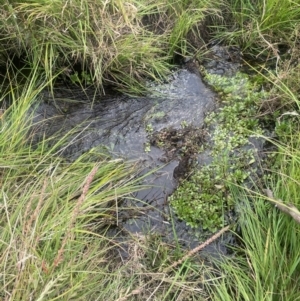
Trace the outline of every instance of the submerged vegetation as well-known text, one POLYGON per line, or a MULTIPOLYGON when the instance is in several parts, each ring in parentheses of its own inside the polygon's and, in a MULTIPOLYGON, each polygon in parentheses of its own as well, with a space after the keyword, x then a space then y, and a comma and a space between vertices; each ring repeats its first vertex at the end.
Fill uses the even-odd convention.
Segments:
POLYGON ((300 163, 299 80, 299 40, 300 2, 287 0, 241 1, 226 0, 156 1, 137 0, 13 1, 2 0, 0 11, 0 74, 1 78, 0 143, 0 211, 0 257, 0 299, 7 300, 202 300, 300 300, 300 235, 298 222, 278 209, 289 207, 296 216, 299 212, 300 163), (53 88, 56 82, 72 83, 84 87, 94 85, 104 94, 111 87, 130 94, 139 94, 145 92, 147 79, 162 81, 174 65, 189 56, 200 60, 214 42, 239 47, 247 60, 249 78, 239 74, 230 78, 206 74, 207 80, 220 94, 223 104, 219 110, 207 117, 208 128, 218 133, 210 145, 216 160, 191 177, 176 194, 180 202, 176 211, 189 216, 191 225, 200 220, 204 227, 213 231, 224 223, 222 210, 234 207, 239 211, 239 221, 225 221, 236 225, 239 244, 232 249, 234 256, 214 262, 215 270, 211 270, 194 252, 184 253, 178 242, 171 246, 155 235, 132 235, 127 244, 127 249, 108 232, 109 227, 118 223, 118 203, 125 197, 142 188, 137 178, 138 167, 135 163, 112 158, 101 148, 88 151, 71 163, 61 155, 68 137, 58 139, 46 138, 37 144, 33 144, 32 116, 29 109, 38 104, 40 91, 45 88, 53 88), (257 136, 263 136, 258 120, 268 127, 272 138, 265 138, 275 146, 271 154, 272 163, 264 167, 265 178, 250 178, 254 154, 245 152, 229 159, 226 155, 247 142, 244 136, 250 132, 257 136), (201 193, 210 197, 190 210, 186 204, 200 198, 201 193), (251 189, 240 186, 246 180, 252 182, 251 189), (126 260, 121 261, 119 253, 128 253, 126 260), (224 128, 218 128, 215 120, 222 121, 224 128), (200 185, 207 185, 199 193, 200 185), (274 193, 265 195, 265 189, 274 193))

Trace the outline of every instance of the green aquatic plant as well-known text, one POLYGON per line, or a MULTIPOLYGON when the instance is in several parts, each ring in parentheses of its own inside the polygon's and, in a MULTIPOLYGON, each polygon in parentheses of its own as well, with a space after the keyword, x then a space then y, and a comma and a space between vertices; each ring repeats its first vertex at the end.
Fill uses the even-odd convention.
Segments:
POLYGON ((91 75, 84 71, 80 73, 80 76, 77 71, 73 74, 69 75, 70 79, 73 84, 79 84, 81 86, 87 85, 91 85, 92 84, 92 80, 91 75))
POLYGON ((224 204, 226 201, 226 197, 223 192, 224 187, 222 185, 220 180, 216 178, 218 171, 212 166, 205 166, 200 172, 196 172, 187 180, 180 184, 180 185, 176 191, 169 199, 173 208, 180 218, 182 218, 189 226, 194 227, 201 226, 203 230, 208 230, 214 232, 224 224, 224 218, 223 214, 224 210, 224 204))
POLYGON ((180 124, 182 129, 189 127, 188 126, 188 122, 185 120, 183 120, 183 122, 182 120, 180 124))
MULTIPOLYGON (((144 117, 145 121, 150 122, 156 122, 163 119, 166 115, 166 113, 162 111, 154 111, 156 110, 156 106, 152 107, 154 108, 151 108, 150 112, 144 117)), ((147 130, 147 126, 148 126, 147 124, 146 128, 147 130)))
POLYGON ((220 94, 220 108, 216 111, 209 114, 206 118, 207 131, 210 131, 210 140, 204 149, 209 149, 212 157, 212 162, 206 166, 196 169, 192 175, 181 183, 176 191, 170 198, 171 204, 178 216, 186 222, 189 226, 196 227, 200 226, 205 230, 214 231, 231 221, 226 217, 226 213, 233 209, 235 205, 229 191, 229 183, 235 183, 242 184, 255 169, 251 166, 256 162, 255 150, 249 146, 249 138, 261 135, 262 130, 256 117, 259 103, 268 95, 253 85, 245 74, 237 73, 234 77, 229 77, 210 74, 206 74, 206 81, 220 94))
POLYGON ((146 129, 145 129, 148 134, 151 134, 153 131, 153 127, 151 123, 149 123, 146 125, 146 129))

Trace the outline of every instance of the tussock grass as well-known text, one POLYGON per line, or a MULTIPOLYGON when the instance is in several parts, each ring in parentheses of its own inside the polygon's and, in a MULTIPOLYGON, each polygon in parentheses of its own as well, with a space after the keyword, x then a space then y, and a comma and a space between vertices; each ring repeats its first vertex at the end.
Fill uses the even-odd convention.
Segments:
POLYGON ((241 1, 231 0, 222 1, 223 6, 222 10, 223 14, 223 19, 216 19, 212 31, 216 33, 215 38, 228 44, 239 45, 242 49, 244 53, 253 57, 261 57, 264 59, 276 59, 285 53, 285 49, 291 48, 294 42, 299 37, 300 1, 276 0, 255 1, 245 0, 241 1))
MULTIPOLYGON (((268 202, 267 198, 262 195, 250 195, 245 191, 238 190, 234 189, 234 197, 242 202, 240 219, 241 231, 241 248, 235 249, 235 254, 232 258, 228 258, 218 265, 221 270, 220 277, 210 288, 214 300, 299 300, 300 260, 300 236, 299 225, 289 216, 284 214, 268 202)), ((288 168, 291 173, 287 175, 282 174, 278 175, 282 179, 272 185, 276 195, 281 196, 284 202, 294 204, 298 209, 300 204, 298 195, 299 189, 299 157, 289 158, 289 162, 285 162, 284 169, 288 168)))
POLYGON ((15 54, 25 56, 30 65, 34 61, 33 57, 38 56, 40 71, 48 80, 53 79, 53 75, 59 73, 64 77, 85 84, 95 83, 103 89, 103 84, 115 85, 120 89, 135 94, 144 90, 143 79, 163 80, 169 72, 171 59, 176 51, 186 54, 188 50, 188 34, 191 29, 204 21, 206 13, 217 12, 217 1, 169 1, 165 0, 155 1, 136 0, 123 1, 77 0, 75 1, 28 1, 18 2, 4 1, 0 14, 1 43, 0 52, 2 56, 15 54), (157 21, 149 24, 146 18, 153 18, 157 21))
POLYGON ((120 160, 112 160, 105 154, 92 150, 70 163, 52 153, 59 153, 63 139, 49 150, 44 142, 37 146, 30 146, 31 118, 28 114, 28 108, 32 106, 42 87, 38 85, 36 77, 34 73, 20 93, 10 92, 14 101, 2 114, 1 119, 0 148, 1 152, 0 165, 0 179, 1 185, 0 208, 1 212, 0 251, 1 288, 0 296, 1 300, 50 300, 54 299, 67 300, 71 298, 82 299, 98 298, 103 287, 98 286, 100 282, 107 282, 107 275, 110 275, 108 253, 114 244, 111 239, 104 237, 107 226, 115 221, 116 203, 118 199, 138 189, 133 177, 136 173, 135 167, 120 160), (98 159, 90 162, 91 156, 98 159))

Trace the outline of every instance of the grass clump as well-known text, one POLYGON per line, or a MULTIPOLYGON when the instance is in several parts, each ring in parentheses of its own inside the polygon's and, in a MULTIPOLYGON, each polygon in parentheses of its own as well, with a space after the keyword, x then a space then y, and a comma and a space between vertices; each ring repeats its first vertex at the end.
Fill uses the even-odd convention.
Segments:
POLYGON ((299 1, 283 1, 277 0, 255 1, 244 0, 242 1, 230 0, 222 1, 223 7, 223 19, 215 19, 215 24, 212 29, 216 34, 215 38, 222 41, 235 45, 239 45, 242 49, 244 53, 253 57, 259 57, 278 60, 280 56, 293 46, 295 40, 298 36, 300 15, 300 5, 299 1))
MULTIPOLYGON (((240 211, 241 239, 241 246, 233 250, 235 256, 224 259, 217 264, 220 278, 209 287, 213 300, 299 300, 299 282, 300 278, 299 241, 299 228, 295 221, 289 216, 286 216, 276 208, 269 204, 265 196, 261 195, 250 195, 246 192, 242 193, 240 189, 233 188, 235 198, 241 201, 240 211)), ((282 195, 284 202, 291 202, 299 208, 299 201, 298 194, 299 188, 299 183, 295 182, 293 169, 299 165, 290 157, 292 166, 289 168, 292 178, 288 175, 279 174, 281 179, 278 184, 273 186, 276 195, 282 195)))
POLYGON ((112 85, 121 90, 137 94, 145 90, 145 79, 160 80, 164 79, 170 70, 170 64, 176 51, 184 55, 189 51, 188 35, 197 24, 202 24, 205 18, 205 13, 210 13, 216 11, 214 3, 210 1, 178 1, 172 2, 164 0, 151 2, 143 0, 137 1, 123 1, 77 0, 72 2, 46 1, 28 1, 18 2, 4 1, 0 23, 1 33, 1 40, 0 55, 4 66, 6 58, 15 56, 25 60, 32 69, 33 58, 38 57, 39 72, 49 80, 53 80, 53 75, 60 73, 60 77, 70 80, 78 84, 85 85, 93 83, 103 89, 103 85, 112 85))
POLYGON ((15 102, 5 109, 1 117, 0 147, 1 151, 0 168, 1 195, 0 200, 1 219, 0 217, 1 263, 0 298, 4 300, 37 300, 54 299, 67 300, 71 298, 82 299, 95 299, 106 293, 97 284, 106 281, 110 274, 107 254, 113 244, 111 240, 103 236, 108 225, 114 222, 118 199, 138 189, 132 179, 137 169, 121 160, 112 160, 105 154, 92 150, 70 164, 58 156, 63 146, 63 138, 50 149, 46 147, 46 140, 35 146, 30 146, 31 128, 31 117, 28 113, 42 87, 37 84, 37 79, 33 73, 32 79, 27 82, 20 93, 10 90, 15 102), (98 161, 90 161, 91 157, 97 157, 98 161))

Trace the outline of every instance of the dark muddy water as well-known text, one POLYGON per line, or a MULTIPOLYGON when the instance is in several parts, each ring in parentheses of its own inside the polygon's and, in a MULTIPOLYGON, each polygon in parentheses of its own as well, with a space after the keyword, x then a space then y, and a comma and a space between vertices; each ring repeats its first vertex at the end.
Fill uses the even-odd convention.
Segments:
MULTIPOLYGON (((199 229, 192 229, 176 218, 170 210, 167 198, 174 190, 179 183, 174 177, 174 169, 179 166, 181 160, 180 149, 184 143, 184 138, 176 139, 176 143, 171 145, 168 150, 161 148, 151 140, 150 136, 164 132, 185 134, 184 129, 188 127, 194 131, 200 131, 204 123, 205 115, 216 108, 216 94, 204 84, 198 72, 194 72, 190 67, 177 71, 171 76, 168 82, 162 85, 149 85, 152 92, 147 97, 135 98, 125 96, 101 97, 88 90, 84 92, 58 87, 54 92, 53 98, 46 91, 43 96, 44 100, 35 111, 35 139, 40 139, 45 133, 48 137, 59 133, 60 137, 71 130, 74 132, 64 149, 63 155, 72 161, 84 152, 104 144, 113 156, 137 161, 142 165, 144 174, 154 169, 157 170, 145 178, 144 183, 152 187, 137 193, 131 198, 123 201, 120 208, 118 227, 113 231, 123 233, 134 233, 149 232, 161 235, 166 241, 171 242, 177 237, 181 245, 190 248, 199 245, 199 229)), ((213 73, 224 74, 233 72, 238 68, 238 64, 230 63, 230 57, 226 57, 220 49, 216 47, 215 56, 223 56, 223 60, 207 62, 213 73)), ((210 253, 226 253, 226 245, 232 237, 228 234, 205 249, 210 253)), ((210 153, 204 152, 199 157, 202 166, 211 161, 210 153)))
POLYGON ((156 158, 160 156, 159 151, 151 149, 149 153, 145 152, 145 146, 148 142, 147 137, 150 131, 159 131, 165 128, 180 129, 183 123, 190 124, 197 127, 202 125, 205 114, 214 107, 214 93, 206 87, 199 77, 186 70, 176 72, 168 84, 153 88, 153 94, 142 98, 118 97, 99 97, 92 95, 89 90, 85 93, 80 91, 76 92, 61 88, 55 91, 54 101, 46 94, 47 103, 42 103, 37 109, 35 115, 35 123, 39 123, 39 133, 46 132, 47 136, 53 135, 59 131, 65 133, 77 127, 77 134, 76 141, 71 146, 66 148, 65 155, 73 159, 83 152, 101 144, 106 145, 112 153, 125 156, 130 159, 139 159, 156 158), (45 124, 39 122, 47 120, 45 124))
POLYGON ((118 97, 99 97, 87 91, 83 92, 60 88, 56 89, 53 100, 46 92, 44 96, 44 102, 36 109, 34 121, 36 125, 36 140, 44 134, 48 137, 59 133, 60 137, 69 131, 75 129, 75 134, 70 137, 70 145, 65 147, 63 155, 72 160, 91 148, 104 144, 114 156, 139 161, 146 173, 154 168, 158 169, 146 178, 144 184, 152 185, 152 188, 138 192, 132 198, 123 202, 122 206, 131 209, 121 211, 119 215, 119 226, 132 233, 141 232, 148 230, 161 234, 169 241, 173 239, 175 230, 177 236, 183 245, 192 247, 198 244, 199 240, 195 235, 198 230, 193 230, 174 217, 175 224, 171 226, 169 207, 166 197, 173 192, 178 183, 173 177, 174 169, 178 166, 180 159, 179 155, 168 156, 164 150, 150 144, 149 135, 165 130, 180 130, 184 127, 202 128, 205 115, 215 108, 215 93, 206 86, 198 75, 184 69, 176 72, 171 76, 168 83, 158 86, 153 86, 151 95, 142 98, 118 97), (138 211, 143 213, 137 215, 138 211))

